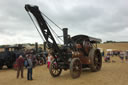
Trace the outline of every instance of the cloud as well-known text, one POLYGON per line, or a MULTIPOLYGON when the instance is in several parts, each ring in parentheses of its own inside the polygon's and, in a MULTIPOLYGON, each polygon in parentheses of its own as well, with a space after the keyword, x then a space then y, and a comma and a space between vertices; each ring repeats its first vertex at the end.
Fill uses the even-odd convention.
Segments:
MULTIPOLYGON (((71 36, 79 34, 83 34, 100 38, 104 41, 109 40, 127 41, 128 36, 126 32, 127 32, 128 24, 127 25, 128 19, 128 9, 127 11, 128 5, 127 6, 128 1, 126 0, 79 0, 58 0, 30 0, 1 0, 0 3, 0 9, 1 7, 0 14, 0 35, 1 41, 0 39, 0 44, 6 44, 25 43, 31 43, 38 42, 42 43, 42 41, 32 22, 27 14, 27 13, 24 8, 25 4, 27 3, 39 6, 40 10, 44 13, 58 25, 62 28, 66 28, 65 27, 69 28, 69 32, 71 36)), ((58 35, 62 35, 62 32, 48 21, 48 22, 53 28, 58 35)))

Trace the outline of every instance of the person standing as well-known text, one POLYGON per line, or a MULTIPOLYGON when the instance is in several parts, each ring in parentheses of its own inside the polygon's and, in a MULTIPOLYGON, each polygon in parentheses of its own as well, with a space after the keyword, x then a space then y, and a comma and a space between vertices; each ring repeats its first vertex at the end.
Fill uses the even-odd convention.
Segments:
POLYGON ((124 61, 124 52, 122 50, 120 53, 120 57, 122 64, 124 61))
POLYGON ((32 60, 32 55, 30 54, 27 59, 28 63, 27 70, 28 68, 27 75, 27 80, 33 80, 32 77, 32 69, 33 65, 32 60))
POLYGON ((47 65, 48 69, 50 66, 51 60, 52 62, 53 57, 51 53, 49 53, 47 59, 47 65))
POLYGON ((125 58, 127 64, 128 62, 128 51, 125 51, 125 58))
POLYGON ((104 57, 105 62, 110 62, 110 56, 108 55, 104 57))
POLYGON ((21 54, 17 59, 16 61, 17 65, 17 80, 19 77, 20 71, 21 73, 21 78, 23 78, 23 74, 24 64, 24 59, 21 54))
POLYGON ((102 53, 102 57, 104 57, 104 50, 102 53))

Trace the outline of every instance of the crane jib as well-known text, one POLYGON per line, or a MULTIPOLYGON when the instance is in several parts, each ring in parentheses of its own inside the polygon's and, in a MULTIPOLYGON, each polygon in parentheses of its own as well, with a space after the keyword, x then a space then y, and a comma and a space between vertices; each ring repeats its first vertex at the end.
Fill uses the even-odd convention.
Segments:
POLYGON ((40 10, 39 10, 38 6, 32 6, 27 4, 26 6, 25 4, 25 10, 28 12, 32 13, 34 17, 35 17, 37 22, 44 37, 47 43, 48 47, 53 49, 55 53, 56 52, 59 52, 56 54, 59 54, 57 55, 61 57, 61 53, 62 54, 59 47, 58 46, 49 28, 48 27, 46 22, 44 18, 41 14, 40 10))

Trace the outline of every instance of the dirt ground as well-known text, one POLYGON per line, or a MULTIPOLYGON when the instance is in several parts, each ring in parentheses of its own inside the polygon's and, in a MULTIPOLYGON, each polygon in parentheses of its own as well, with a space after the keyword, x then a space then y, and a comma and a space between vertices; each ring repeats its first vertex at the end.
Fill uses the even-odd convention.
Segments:
POLYGON ((117 61, 116 62, 106 63, 103 60, 103 63, 101 71, 97 72, 91 72, 88 70, 84 70, 79 78, 75 79, 73 79, 71 78, 69 70, 65 71, 62 71, 62 73, 59 77, 55 78, 51 77, 51 76, 48 69, 47 69, 46 65, 40 66, 35 67, 33 70, 33 79, 35 80, 29 81, 27 80, 26 75, 27 70, 25 68, 24 73, 24 78, 22 79, 23 78, 16 79, 16 71, 11 69, 10 70, 5 68, 6 69, 0 70, 0 85, 128 85, 128 63, 124 62, 125 63, 121 63, 120 59, 118 57, 114 57, 110 59, 117 61))

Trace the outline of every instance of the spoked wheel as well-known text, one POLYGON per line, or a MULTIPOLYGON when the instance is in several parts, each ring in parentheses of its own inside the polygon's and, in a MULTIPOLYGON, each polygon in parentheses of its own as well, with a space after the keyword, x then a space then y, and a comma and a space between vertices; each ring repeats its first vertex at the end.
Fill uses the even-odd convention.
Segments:
POLYGON ((95 72, 100 70, 102 65, 102 58, 99 50, 97 49, 91 49, 90 53, 89 54, 91 62, 90 69, 91 67, 91 71, 95 72))
POLYGON ((43 65, 44 63, 44 59, 42 57, 39 61, 39 65, 43 65))
POLYGON ((49 69, 50 73, 53 77, 57 77, 61 74, 62 70, 61 68, 58 68, 58 66, 55 60, 53 59, 50 64, 50 68, 49 69))
POLYGON ((73 79, 80 77, 81 72, 82 68, 82 66, 79 58, 73 58, 70 64, 70 73, 73 79))

